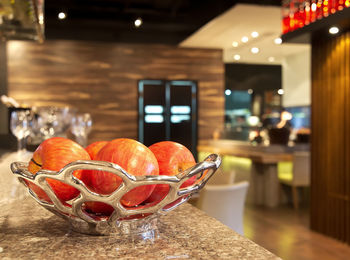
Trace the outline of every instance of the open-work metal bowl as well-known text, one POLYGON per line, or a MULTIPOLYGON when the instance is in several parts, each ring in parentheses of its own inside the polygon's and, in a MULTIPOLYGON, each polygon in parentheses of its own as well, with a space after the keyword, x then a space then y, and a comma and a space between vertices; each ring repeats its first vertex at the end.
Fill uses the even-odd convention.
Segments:
POLYGON ((126 234, 135 231, 142 232, 147 231, 152 223, 159 215, 171 211, 181 204, 185 202, 195 193, 202 189, 206 183, 219 167, 221 163, 221 158, 215 154, 211 154, 202 162, 198 163, 192 167, 174 176, 159 175, 145 176, 134 176, 128 173, 118 165, 110 162, 86 160, 76 161, 67 165, 58 172, 46 170, 39 170, 35 176, 27 170, 28 164, 21 162, 15 162, 11 164, 11 170, 28 189, 31 196, 41 205, 50 211, 68 221, 71 225, 73 230, 82 233, 98 235, 107 235, 113 233, 119 233, 126 234), (73 176, 73 172, 80 169, 95 170, 110 172, 120 177, 123 181, 121 185, 112 194, 106 195, 99 194, 92 191, 80 180, 73 176), (153 185, 156 184, 165 184, 169 185, 169 191, 166 197, 158 203, 154 203, 132 207, 124 207, 121 203, 121 198, 128 192, 136 187, 146 185, 153 185), (75 198, 68 202, 63 202, 58 199, 48 183, 46 179, 51 179, 58 180, 75 188, 81 193, 75 198), (102 202, 111 205, 114 209, 113 213, 109 216, 93 216, 84 210, 84 203, 93 201, 102 202), (27 186, 24 180, 30 181, 44 190, 52 202, 50 203, 39 199, 37 195, 27 186), (184 188, 180 187, 184 182, 195 175, 196 177, 195 183, 184 188))

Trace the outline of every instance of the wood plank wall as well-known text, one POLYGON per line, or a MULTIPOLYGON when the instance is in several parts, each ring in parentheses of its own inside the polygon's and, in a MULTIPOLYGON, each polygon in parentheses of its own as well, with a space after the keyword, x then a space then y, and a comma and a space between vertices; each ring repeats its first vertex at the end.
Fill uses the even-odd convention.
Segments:
POLYGON ((91 113, 94 123, 89 142, 100 140, 109 140, 120 137, 125 137, 137 139, 137 81, 143 79, 186 79, 198 81, 199 99, 198 111, 199 115, 198 128, 199 141, 209 139, 215 129, 224 127, 224 67, 221 50, 197 49, 188 49, 162 45, 132 45, 96 42, 66 41, 47 41, 42 45, 30 42, 13 41, 8 43, 9 95, 30 105, 55 105, 60 106, 67 105, 75 107, 80 111, 91 113))
POLYGON ((350 245, 350 32, 348 31, 336 37, 325 36, 314 39, 312 43, 312 162, 311 195, 311 228, 322 233, 346 242, 350 245))
MULTIPOLYGON (((6 43, 2 41, 0 41, 0 96, 2 95, 6 95, 8 91, 7 88, 7 62, 6 47, 6 43)), ((2 135, 6 135, 8 131, 8 122, 7 117, 8 111, 5 105, 1 103, 0 104, 0 136, 2 135)))

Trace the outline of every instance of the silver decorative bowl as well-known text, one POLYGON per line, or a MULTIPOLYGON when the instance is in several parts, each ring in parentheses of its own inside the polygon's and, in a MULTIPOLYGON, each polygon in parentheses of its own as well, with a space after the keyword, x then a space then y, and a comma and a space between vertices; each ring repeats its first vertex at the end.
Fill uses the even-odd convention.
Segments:
POLYGON ((76 161, 67 165, 58 172, 46 170, 39 170, 35 176, 27 170, 28 164, 21 162, 15 162, 11 164, 11 170, 28 189, 30 195, 38 203, 50 211, 68 221, 74 231, 87 234, 96 235, 108 235, 114 233, 124 234, 139 233, 143 236, 148 236, 146 232, 153 232, 154 224, 159 216, 172 210, 188 200, 192 195, 202 189, 206 183, 219 167, 221 163, 221 158, 215 154, 211 154, 202 162, 198 163, 192 167, 174 176, 159 175, 147 176, 134 176, 128 173, 118 165, 110 162, 86 160, 76 161), (80 169, 107 171, 117 175, 123 180, 122 184, 111 194, 107 195, 103 195, 90 191, 83 182, 77 178, 73 176, 73 172, 80 169), (169 185, 169 191, 165 198, 159 202, 127 208, 122 205, 120 200, 125 194, 136 187, 146 185, 153 185, 156 184, 165 184, 169 185), (62 203, 57 197, 46 180, 46 178, 58 180, 75 188, 81 192, 77 197, 66 203, 62 203), (83 209, 84 202, 92 202, 102 202, 111 205, 114 209, 113 213, 109 216, 98 216, 94 217, 83 209), (39 199, 36 195, 26 184, 24 180, 29 181, 43 189, 53 203, 50 203, 39 199), (184 188, 179 188, 183 183, 193 176, 197 176, 195 183, 184 188))

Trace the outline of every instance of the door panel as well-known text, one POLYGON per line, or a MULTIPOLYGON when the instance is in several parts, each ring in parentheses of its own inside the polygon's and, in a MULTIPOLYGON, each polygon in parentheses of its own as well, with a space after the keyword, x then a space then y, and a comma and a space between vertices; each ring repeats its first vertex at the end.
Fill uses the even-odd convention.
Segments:
POLYGON ((139 81, 139 140, 147 146, 152 144, 166 139, 166 135, 165 105, 165 85, 163 81, 155 80, 139 81))
POLYGON ((148 146, 156 142, 167 140, 178 142, 186 146, 196 157, 197 135, 197 87, 196 82, 184 80, 178 81, 146 80, 141 80, 139 83, 139 141, 148 146))
POLYGON ((173 81, 169 82, 170 90, 170 139, 177 142, 181 143, 191 150, 195 154, 197 142, 196 141, 197 136, 196 129, 196 85, 191 81, 173 81))

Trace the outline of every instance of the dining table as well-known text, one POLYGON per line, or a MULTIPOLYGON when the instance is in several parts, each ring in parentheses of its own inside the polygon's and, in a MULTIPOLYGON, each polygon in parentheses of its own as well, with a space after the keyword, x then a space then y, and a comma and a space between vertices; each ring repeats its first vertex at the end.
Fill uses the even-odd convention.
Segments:
POLYGON ((255 205, 261 205, 273 208, 278 206, 281 202, 280 193, 280 185, 278 177, 278 162, 293 162, 293 153, 297 151, 309 151, 309 144, 303 144, 288 145, 276 144, 267 145, 263 144, 254 144, 250 142, 225 139, 218 139, 216 140, 210 140, 200 143, 197 147, 198 152, 213 153, 217 153, 222 157, 231 156, 250 159, 252 163, 250 171, 249 188, 251 203, 255 205))

